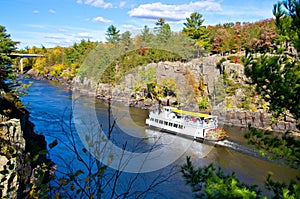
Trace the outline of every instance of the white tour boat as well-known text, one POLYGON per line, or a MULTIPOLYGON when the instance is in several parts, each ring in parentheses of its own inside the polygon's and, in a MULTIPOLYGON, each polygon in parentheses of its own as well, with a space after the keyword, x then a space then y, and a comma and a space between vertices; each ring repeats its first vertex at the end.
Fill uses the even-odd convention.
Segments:
POLYGON ((226 133, 222 128, 218 128, 218 120, 217 116, 193 112, 188 111, 180 110, 176 108, 168 106, 160 106, 155 110, 150 112, 149 117, 146 121, 146 124, 152 127, 155 127, 162 130, 173 133, 178 134, 196 139, 202 139, 215 141, 222 140, 227 137, 226 133))

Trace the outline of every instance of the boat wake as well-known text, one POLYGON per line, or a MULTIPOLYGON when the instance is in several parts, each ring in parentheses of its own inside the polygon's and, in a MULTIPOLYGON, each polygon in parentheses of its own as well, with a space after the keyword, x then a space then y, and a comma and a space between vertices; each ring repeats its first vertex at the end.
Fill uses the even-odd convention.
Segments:
POLYGON ((225 139, 225 140, 214 142, 214 145, 217 146, 225 147, 233 150, 246 155, 257 157, 261 157, 257 150, 248 146, 243 145, 236 142, 235 142, 225 139))

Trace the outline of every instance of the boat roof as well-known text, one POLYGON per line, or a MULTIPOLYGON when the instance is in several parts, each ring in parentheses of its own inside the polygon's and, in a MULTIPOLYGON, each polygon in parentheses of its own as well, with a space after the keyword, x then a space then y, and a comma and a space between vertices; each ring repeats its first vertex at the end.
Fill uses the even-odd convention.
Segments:
POLYGON ((181 110, 175 108, 175 109, 172 110, 173 112, 185 115, 188 115, 198 117, 206 118, 210 118, 217 117, 212 115, 206 114, 193 112, 181 110))

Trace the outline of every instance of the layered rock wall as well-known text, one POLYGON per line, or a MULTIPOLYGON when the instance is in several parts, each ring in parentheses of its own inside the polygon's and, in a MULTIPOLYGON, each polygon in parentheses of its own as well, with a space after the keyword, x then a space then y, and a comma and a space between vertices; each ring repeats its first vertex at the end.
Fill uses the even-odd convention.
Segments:
POLYGON ((21 129, 21 124, 19 119, 12 119, 7 121, 2 121, 0 124, 0 132, 1 146, 0 167, 0 171, 2 171, 0 175, 2 190, 1 196, 8 196, 11 198, 16 198, 17 194, 16 190, 20 189, 19 188, 18 176, 15 170, 20 166, 19 163, 20 162, 19 158, 24 154, 25 150, 25 140, 23 136, 23 133, 21 129))
MULTIPOLYGON (((45 137, 42 135, 35 134, 34 129, 34 125, 29 120, 29 113, 25 109, 18 107, 3 93, 1 93, 0 100, 0 167, 0 198, 27 198, 30 190, 29 184, 35 183, 34 172, 41 167, 38 165, 51 165, 51 161, 47 159, 46 155, 39 154, 40 151, 48 149, 47 148, 45 137)), ((48 171, 46 167, 45 174, 48 175, 48 171)), ((17 100, 16 96, 14 100, 17 100)))
MULTIPOLYGON (((243 127, 250 125, 257 128, 284 132, 288 130, 295 131, 299 131, 296 127, 296 123, 293 119, 288 119, 284 121, 278 121, 272 124, 272 116, 258 107, 256 111, 237 109, 228 109, 226 102, 226 87, 219 88, 216 92, 216 83, 223 85, 223 80, 221 77, 222 70, 227 72, 230 78, 234 78, 235 83, 237 87, 233 96, 230 96, 231 106, 236 107, 237 103, 243 101, 246 94, 242 87, 247 79, 244 73, 244 67, 240 64, 236 63, 232 63, 228 60, 223 62, 221 66, 223 69, 217 68, 217 63, 223 58, 220 56, 212 56, 210 57, 204 57, 200 59, 196 59, 186 63, 178 62, 165 62, 153 63, 138 67, 137 69, 155 67, 156 69, 156 79, 158 84, 164 78, 171 78, 175 80, 178 87, 177 95, 175 100, 178 100, 182 109, 193 111, 198 111, 198 103, 195 96, 194 91, 195 86, 199 86, 202 80, 204 91, 203 95, 208 95, 215 99, 220 98, 218 104, 213 101, 214 108, 218 108, 222 111, 214 111, 214 114, 218 115, 224 124, 243 127)), ((134 82, 141 82, 141 78, 136 71, 133 70, 124 75, 118 84, 114 86, 106 84, 97 83, 92 79, 76 77, 73 81, 73 89, 94 95, 104 99, 108 98, 128 102, 128 105, 143 108, 147 108, 151 109, 152 106, 157 104, 157 100, 147 98, 143 91, 137 91, 133 92, 134 88, 134 82)), ((167 100, 162 98, 162 105, 167 105, 167 100)), ((252 106, 255 106, 255 102, 252 101, 252 106)))
POLYGON ((254 112, 250 111, 232 110, 215 110, 211 113, 218 116, 219 118, 219 122, 223 124, 234 126, 243 127, 247 127, 250 125, 255 128, 268 130, 272 131, 283 132, 290 131, 295 132, 299 132, 299 131, 296 127, 296 120, 295 120, 291 118, 286 118, 285 121, 272 121, 272 115, 268 113, 261 111, 254 112))

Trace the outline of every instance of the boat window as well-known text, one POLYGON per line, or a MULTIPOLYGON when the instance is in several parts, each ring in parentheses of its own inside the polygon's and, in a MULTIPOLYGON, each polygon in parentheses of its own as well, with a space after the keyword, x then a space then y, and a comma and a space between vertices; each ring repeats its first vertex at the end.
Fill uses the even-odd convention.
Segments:
POLYGON ((155 119, 155 122, 158 123, 158 119, 155 119))
POLYGON ((154 118, 150 118, 151 121, 154 121, 154 118))
POLYGON ((183 129, 183 125, 179 125, 179 128, 182 129, 183 129))
POLYGON ((163 124, 163 121, 161 120, 158 121, 160 122, 158 123, 163 124))
POLYGON ((177 128, 178 128, 178 124, 175 124, 174 122, 174 127, 177 128))
POLYGON ((164 125, 168 125, 168 122, 166 121, 165 120, 164 125))
POLYGON ((173 122, 172 124, 170 121, 169 126, 173 126, 173 122))

